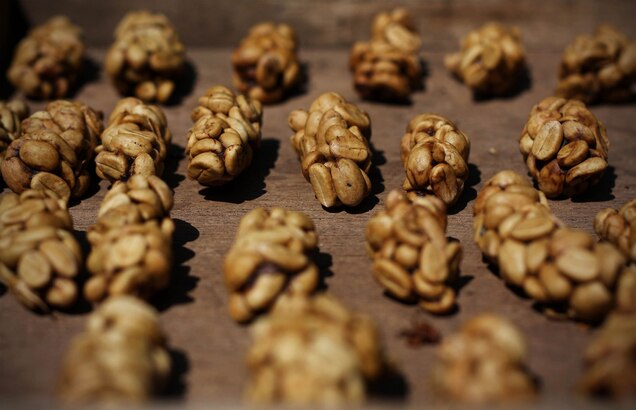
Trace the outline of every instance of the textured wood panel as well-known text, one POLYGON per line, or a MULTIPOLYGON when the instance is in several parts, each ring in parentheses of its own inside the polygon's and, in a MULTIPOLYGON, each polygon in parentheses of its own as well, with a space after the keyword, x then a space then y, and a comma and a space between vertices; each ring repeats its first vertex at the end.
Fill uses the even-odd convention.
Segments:
POLYGON ((370 23, 376 12, 401 4, 412 10, 424 37, 424 50, 445 50, 456 47, 457 39, 471 29, 492 19, 519 25, 525 33, 525 41, 530 49, 545 50, 559 50, 578 33, 591 31, 599 22, 611 22, 635 36, 636 32, 633 17, 636 13, 636 2, 629 0, 518 0, 514 1, 496 0, 411 0, 393 1, 371 0, 220 0, 213 1, 199 0, 180 1, 176 0, 120 0, 98 1, 72 0, 3 0, 18 3, 28 22, 36 25, 55 13, 67 14, 84 28, 88 45, 105 46, 111 43, 114 27, 126 11, 143 8, 162 12, 168 15, 176 25, 186 45, 193 46, 233 47, 245 34, 250 25, 267 19, 291 23, 296 28, 302 45, 328 47, 350 46, 351 42, 369 37, 370 23))

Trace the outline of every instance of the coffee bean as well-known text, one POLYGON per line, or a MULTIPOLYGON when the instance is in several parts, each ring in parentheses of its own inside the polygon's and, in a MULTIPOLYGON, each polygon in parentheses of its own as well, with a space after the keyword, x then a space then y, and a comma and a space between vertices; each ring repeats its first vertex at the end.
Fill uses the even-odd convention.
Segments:
POLYGON ((105 397, 119 401, 141 402, 161 393, 170 374, 171 360, 166 345, 166 337, 160 326, 157 312, 147 304, 131 296, 119 296, 110 298, 90 314, 85 331, 76 337, 65 355, 61 370, 59 394, 64 401, 70 404, 103 402, 105 397), (125 377, 126 383, 116 381, 125 377))
MULTIPOLYGON (((515 176, 508 171, 504 171, 489 180, 477 197, 475 206, 474 239, 485 256, 498 265, 501 277, 506 283, 519 288, 542 306, 545 313, 566 316, 577 320, 596 322, 602 319, 616 303, 616 282, 628 271, 625 258, 613 244, 606 242, 599 243, 586 232, 568 228, 551 214, 543 197, 530 189, 528 182, 515 176)), ((604 227, 615 214, 614 210, 600 212, 594 227, 602 232, 609 232, 615 228, 604 227)), ((620 222, 615 222, 617 229, 615 235, 621 231, 625 225, 620 222)), ((560 104, 558 99, 546 100, 544 104, 560 104)))
POLYGON ((550 97, 542 101, 533 108, 519 141, 520 149, 530 173, 537 182, 541 191, 551 198, 581 194, 597 183, 601 178, 607 167, 607 150, 609 143, 604 126, 594 116, 581 101, 550 97))
POLYGON ((382 12, 376 15, 373 24, 372 37, 369 42, 356 41, 351 50, 349 60, 349 67, 352 72, 355 88, 362 98, 373 100, 380 100, 392 102, 399 101, 408 101, 412 92, 416 90, 421 80, 422 68, 418 57, 418 53, 421 46, 421 39, 415 28, 410 14, 402 9, 396 9, 389 12, 382 12))
POLYGON ((188 176, 207 186, 217 186, 222 185, 234 179, 250 166, 253 156, 259 145, 261 136, 260 132, 262 116, 262 111, 260 102, 233 93, 224 86, 213 86, 206 91, 206 95, 199 99, 200 106, 193 112, 192 117, 195 122, 193 128, 189 131, 186 152, 189 160, 188 167, 188 176))
POLYGON ((404 183, 403 187, 410 191, 432 192, 450 206, 456 202, 464 189, 464 184, 468 177, 468 167, 467 163, 470 147, 470 140, 446 118, 431 114, 423 114, 415 117, 410 121, 401 143, 402 149, 402 158, 407 178, 404 183))
POLYGON ((31 30, 27 36, 17 45, 12 62, 7 74, 10 82, 18 89, 23 91, 29 97, 40 99, 57 99, 65 97, 69 89, 69 85, 75 82, 79 75, 84 61, 85 47, 82 37, 82 30, 71 22, 66 16, 56 16, 31 30))
POLYGON ((6 193, 0 196, 0 236, 1 240, 0 253, 0 279, 27 308, 46 313, 52 308, 69 308, 77 301, 77 285, 75 279, 81 268, 81 249, 71 232, 72 222, 64 199, 60 198, 52 191, 36 190, 27 190, 19 196, 13 193, 6 193))
POLYGON ((298 110, 291 112, 288 121, 295 133, 290 140, 299 157, 303 174, 311 184, 317 199, 324 206, 329 208, 340 205, 357 206, 371 192, 371 182, 368 176, 372 154, 367 139, 370 135, 370 123, 368 115, 336 93, 324 93, 312 103, 309 112, 298 110))
POLYGON ((473 90, 476 94, 497 95, 504 95, 510 92, 517 84, 521 73, 525 66, 525 55, 518 28, 496 23, 487 23, 477 30, 471 32, 464 37, 460 43, 460 51, 446 56, 444 62, 448 70, 473 90))
POLYGON ((458 332, 444 338, 437 348, 436 357, 432 371, 432 384, 434 392, 445 398, 460 402, 477 403, 503 402, 530 398, 536 394, 536 387, 531 374, 527 367, 527 351, 524 337, 514 325, 502 317, 494 314, 481 314, 464 323, 458 332))
POLYGON ((185 63, 185 49, 174 26, 164 14, 155 14, 145 11, 128 12, 119 23, 115 31, 115 41, 111 46, 105 58, 105 70, 120 93, 124 95, 133 95, 146 102, 157 101, 161 103, 167 102, 172 95, 175 88, 175 82, 183 71, 183 67, 185 63))
POLYGON ((630 73, 634 72, 636 49, 630 39, 611 25, 604 24, 599 26, 591 36, 587 34, 576 37, 564 50, 559 71, 559 82, 556 89, 556 94, 563 97, 580 100, 588 104, 604 101, 609 102, 623 102, 628 101, 633 97, 629 87, 633 84, 633 79, 630 73))
POLYGON ((387 199, 386 209, 372 217, 368 223, 366 232, 367 248, 373 260, 373 271, 375 279, 392 295, 399 299, 407 301, 418 300, 422 308, 432 313, 441 314, 451 311, 455 306, 456 295, 452 287, 455 283, 461 257, 461 246, 456 242, 449 242, 445 236, 446 220, 445 205, 441 200, 433 196, 422 197, 412 196, 392 190, 387 199))
POLYGON ((248 322, 261 313, 266 312, 283 298, 290 295, 309 295, 315 292, 320 283, 319 278, 319 270, 310 257, 317 249, 317 238, 314 225, 310 218, 302 213, 278 208, 268 210, 256 208, 244 216, 241 220, 234 244, 226 255, 223 268, 226 286, 230 294, 229 301, 229 311, 233 319, 239 322, 248 322))
MULTIPOLYGON (((351 312, 331 296, 318 295, 311 298, 300 296, 288 296, 281 299, 267 316, 260 320, 252 330, 252 343, 247 356, 249 375, 247 397, 250 402, 261 405, 288 404, 311 406, 322 406, 337 403, 344 405, 359 405, 366 397, 366 386, 380 377, 387 367, 387 363, 382 344, 374 324, 368 317, 351 312), (292 380, 305 380, 303 388, 294 387, 292 380)), ((234 305, 241 310, 241 301, 237 300, 234 305)))
POLYGON ((281 100, 295 89, 303 80, 297 55, 297 46, 296 34, 292 27, 286 24, 276 24, 267 22, 254 25, 232 54, 233 75, 232 75, 234 86, 242 93, 265 104, 273 103, 281 100))

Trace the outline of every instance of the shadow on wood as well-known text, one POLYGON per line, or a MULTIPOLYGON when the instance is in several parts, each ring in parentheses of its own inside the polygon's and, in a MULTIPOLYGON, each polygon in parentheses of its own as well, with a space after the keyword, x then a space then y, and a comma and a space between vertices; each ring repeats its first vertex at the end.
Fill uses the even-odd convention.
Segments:
MULTIPOLYGON (((89 200, 98 193, 101 189, 101 183, 103 180, 98 177, 95 171, 95 163, 93 159, 88 165, 89 169, 90 179, 86 192, 82 196, 78 198, 70 198, 68 204, 69 209, 81 203, 82 201, 89 200)), ((108 190, 113 185, 107 181, 108 190)))
POLYGON ((318 251, 313 257, 313 260, 317 266, 319 270, 320 276, 320 280, 318 288, 319 291, 324 291, 328 290, 328 285, 325 280, 330 277, 334 276, 334 274, 330 267, 333 265, 333 260, 331 255, 327 253, 318 251))
POLYGON ((198 75, 196 68, 190 59, 186 59, 184 63, 183 71, 175 83, 175 88, 173 93, 165 105, 168 106, 175 106, 181 104, 184 98, 188 96, 193 91, 198 75))
POLYGON ((392 403, 405 401, 409 394, 410 388, 407 380, 403 373, 395 366, 388 364, 383 372, 377 379, 372 381, 367 384, 367 390, 372 398, 382 402, 392 403))
POLYGON ((173 243, 174 260, 173 275, 170 283, 167 289, 163 290, 153 297, 153 303, 160 312, 164 311, 175 305, 189 304, 194 300, 190 295, 191 291, 196 288, 200 278, 190 274, 191 267, 184 264, 194 257, 195 253, 184 245, 195 240, 199 237, 199 232, 194 226, 187 222, 180 219, 174 219, 175 227, 173 243))
POLYGON ((612 192, 613 189, 616 183, 616 175, 615 168, 610 164, 598 184, 591 187, 583 194, 572 197, 572 202, 600 202, 613 200, 615 197, 612 192))
POLYGON ((170 348, 169 353, 171 361, 171 374, 166 386, 161 395, 163 398, 174 399, 182 399, 187 391, 187 385, 184 378, 190 369, 190 362, 188 357, 184 350, 174 348, 170 348))
POLYGON ((165 161, 164 171, 162 177, 162 178, 173 191, 179 186, 180 182, 187 178, 183 175, 177 173, 180 161, 185 157, 184 151, 185 152, 184 148, 171 142, 168 147, 168 152, 165 161))
MULTIPOLYGON (((76 99, 78 94, 84 86, 92 82, 99 80, 101 68, 96 60, 88 56, 85 56, 81 69, 76 81, 72 85, 69 90, 67 98, 70 99, 76 99)), ((91 105, 88 101, 88 105, 91 105)))
POLYGON ((481 172, 477 166, 473 163, 468 163, 469 172, 469 176, 465 183, 463 192, 462 192, 458 201, 452 206, 448 210, 448 215, 453 215, 458 213, 465 209, 467 205, 477 197, 477 192, 475 188, 481 181, 481 172))

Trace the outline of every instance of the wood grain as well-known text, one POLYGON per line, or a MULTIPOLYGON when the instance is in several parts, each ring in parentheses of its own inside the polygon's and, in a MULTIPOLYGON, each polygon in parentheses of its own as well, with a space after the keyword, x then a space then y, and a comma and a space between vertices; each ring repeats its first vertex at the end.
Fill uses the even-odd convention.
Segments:
POLYGON ((353 41, 367 38, 370 34, 370 24, 376 12, 401 5, 412 10, 422 34, 424 50, 448 50, 456 47, 459 38, 468 31, 492 19, 519 25, 525 34, 524 39, 530 50, 559 50, 577 34, 591 31, 600 21, 615 24, 632 36, 636 36, 636 27, 633 23, 633 17, 636 13, 636 2, 628 0, 518 0, 514 1, 496 0, 403 0, 399 1, 369 0, 257 0, 190 0, 186 1, 170 0, 119 0, 97 1, 69 0, 5 0, 19 3, 28 23, 39 24, 55 13, 66 14, 84 28, 88 45, 107 46, 112 42, 114 27, 128 10, 148 9, 165 13, 175 24, 187 46, 234 47, 252 24, 265 20, 272 20, 291 23, 297 29, 301 45, 316 47, 349 47, 353 41))

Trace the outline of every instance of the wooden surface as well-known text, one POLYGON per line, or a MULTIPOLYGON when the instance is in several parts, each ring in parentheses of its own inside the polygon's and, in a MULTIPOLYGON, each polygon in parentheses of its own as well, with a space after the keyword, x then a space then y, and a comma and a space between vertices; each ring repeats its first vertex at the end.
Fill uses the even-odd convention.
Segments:
MULTIPOLYGON (((246 376, 243 357, 249 343, 248 328, 232 323, 226 311, 227 294, 222 282, 221 267, 223 256, 230 246, 240 217, 255 207, 283 206, 308 213, 315 221, 320 238, 321 264, 332 275, 326 279, 327 291, 341 298, 351 308, 368 313, 379 323, 390 353, 403 370, 409 404, 433 400, 427 384, 434 347, 410 348, 396 336, 416 314, 428 318, 446 336, 469 317, 484 311, 496 311, 515 322, 527 337, 530 350, 530 367, 541 382, 541 397, 548 401, 571 396, 581 369, 581 354, 593 331, 577 323, 551 321, 531 308, 532 303, 508 290, 486 266, 471 239, 472 201, 483 182, 500 169, 509 168, 526 173, 516 141, 532 105, 552 91, 559 55, 554 53, 530 53, 529 63, 533 78, 532 88, 511 99, 474 102, 467 88, 451 79, 443 67, 441 53, 423 53, 431 74, 425 79, 426 90, 415 94, 412 106, 393 106, 359 101, 350 84, 346 50, 305 50, 302 57, 309 64, 311 81, 307 93, 265 109, 262 148, 247 175, 224 189, 202 189, 198 184, 185 178, 187 162, 182 153, 190 123, 189 113, 207 86, 227 82, 229 51, 194 49, 188 54, 196 70, 195 88, 177 105, 165 107, 174 140, 164 177, 175 190, 175 205, 172 215, 176 222, 174 284, 157 302, 183 381, 174 386, 173 393, 189 403, 216 401, 239 403, 246 376), (460 201, 449 216, 448 234, 460 240, 465 250, 461 270, 464 285, 459 294, 459 312, 447 317, 434 317, 385 296, 370 275, 370 261, 364 249, 364 228, 370 216, 382 208, 388 191, 401 186, 404 176, 399 157, 399 140, 410 117, 423 112, 435 112, 451 117, 472 140, 470 181, 460 201), (310 185, 304 180, 288 138, 287 115, 294 108, 307 107, 316 96, 326 90, 335 90, 361 105, 372 116, 372 142, 376 152, 375 193, 354 210, 325 211, 314 198, 310 185)), ((87 313, 58 314, 55 318, 35 315, 21 307, 8 292, 0 297, 0 398, 52 397, 60 360, 72 337, 82 329, 87 313)), ((555 214, 573 226, 591 231, 593 215, 602 207, 619 205, 634 197, 636 176, 633 158, 636 151, 634 105, 597 106, 592 110, 607 126, 610 139, 610 172, 593 194, 583 198, 550 202, 555 214)), ((102 75, 82 87, 76 98, 108 114, 118 97, 102 75)), ((103 182, 86 198, 70 208, 79 237, 93 221, 108 184, 103 182)), ((102 51, 91 54, 98 61, 103 55, 102 51)))
MULTIPOLYGON (((230 84, 229 50, 195 47, 202 44, 227 46, 231 44, 217 36, 201 36, 200 43, 191 31, 184 34, 189 46, 190 76, 183 87, 178 103, 165 108, 174 137, 164 177, 175 191, 175 205, 172 215, 176 222, 174 279, 172 287, 155 301, 172 348, 179 379, 171 387, 170 398, 194 406, 210 402, 239 405, 246 377, 243 357, 249 344, 249 328, 233 323, 226 312, 227 293, 222 283, 221 265, 242 215, 256 207, 283 206, 308 213, 315 221, 320 239, 320 263, 327 274, 327 290, 352 308, 370 314, 380 326, 389 353, 403 371, 403 386, 397 385, 398 401, 417 407, 423 403, 436 403, 427 383, 435 347, 409 348, 397 335, 417 314, 428 319, 446 336, 477 312, 496 311, 515 322, 527 337, 530 353, 529 366, 541 383, 539 406, 581 407, 574 385, 581 373, 581 355, 594 330, 572 322, 552 322, 532 308, 532 302, 513 293, 489 270, 471 239, 472 202, 483 183, 499 169, 512 169, 526 174, 516 141, 532 106, 553 91, 562 47, 579 31, 589 31, 588 23, 606 17, 619 23, 632 18, 635 2, 537 2, 523 1, 516 6, 519 16, 502 6, 505 2, 435 1, 415 5, 418 11, 434 10, 434 26, 427 30, 422 22, 425 44, 423 57, 429 68, 424 91, 414 94, 413 105, 394 106, 360 101, 353 90, 347 66, 347 43, 353 38, 366 38, 369 26, 348 27, 352 10, 359 10, 367 25, 380 2, 357 8, 362 2, 332 2, 333 9, 347 17, 330 20, 323 11, 320 22, 330 27, 322 41, 316 27, 302 27, 308 38, 300 42, 339 49, 305 48, 300 52, 309 69, 310 82, 306 92, 283 103, 265 107, 262 148, 250 170, 233 184, 221 189, 205 189, 185 178, 187 162, 182 155, 192 107, 207 87, 217 83, 230 84), (449 214, 448 234, 460 240, 464 250, 458 313, 444 317, 432 317, 413 305, 406 305, 386 297, 371 276, 370 263, 364 248, 364 230, 369 217, 381 209, 389 190, 399 188, 405 176, 399 158, 399 141, 410 118, 422 112, 435 112, 451 118, 472 140, 470 181, 459 203, 449 214), (374 194, 355 210, 326 211, 320 206, 303 176, 288 138, 287 114, 294 108, 305 108, 323 91, 337 91, 367 110, 372 120, 372 143, 375 150, 374 194), (530 87, 511 99, 474 101, 468 89, 452 79, 442 65, 443 51, 454 48, 459 36, 483 21, 470 20, 471 9, 478 19, 493 17, 522 22, 528 30, 537 25, 537 35, 524 34, 529 46, 530 87), (553 31, 545 31, 546 22, 536 16, 550 16, 553 31)), ((60 361, 72 337, 82 330, 87 311, 59 314, 54 318, 36 315, 22 308, 4 288, 0 288, 0 403, 52 403, 60 361)), ((549 201, 554 213, 568 224, 592 232, 593 215, 604 206, 619 206, 636 195, 634 104, 593 107, 593 112, 606 124, 611 144, 609 158, 610 170, 593 194, 572 200, 549 201)), ((89 48, 94 64, 75 98, 109 114, 119 97, 99 69, 104 54, 103 49, 89 48)), ((119 17, 104 13, 103 3, 66 0, 48 6, 47 13, 66 9, 71 16, 81 8, 87 17, 86 34, 98 44, 107 44, 99 34, 101 25, 112 25, 119 17)), ((70 209, 80 238, 85 238, 85 229, 93 222, 108 185, 104 181, 70 209)), ((228 29, 230 40, 238 39, 257 15, 251 10, 243 20, 224 21, 220 16, 230 15, 229 3, 246 8, 252 1, 221 2, 221 13, 191 13, 176 22, 179 26, 208 14, 228 29)), ((301 10, 314 10, 318 3, 265 1, 263 16, 299 16, 301 10)), ((25 12, 33 22, 42 19, 41 1, 23 1, 25 12)), ((183 12, 179 2, 158 1, 158 5, 183 12)), ((43 103, 31 103, 32 110, 43 107, 43 103)), ((628 34, 635 26, 624 26, 628 34)))
POLYGON ((118 0, 96 1, 74 0, 0 0, 15 4, 14 13, 8 23, 15 23, 15 16, 21 16, 28 24, 39 24, 55 13, 66 14, 84 29, 87 42, 93 46, 107 46, 112 42, 114 27, 127 11, 145 8, 164 13, 173 21, 187 46, 234 47, 252 24, 265 20, 272 20, 291 23, 297 29, 301 46, 322 47, 349 47, 352 41, 369 37, 371 20, 377 12, 397 6, 406 6, 415 14, 425 50, 447 50, 455 47, 459 36, 491 19, 518 25, 525 33, 526 44, 532 50, 559 50, 577 34, 588 31, 601 22, 608 22, 618 26, 634 35, 636 30, 633 19, 636 14, 636 2, 629 0, 429 0, 219 0, 212 1, 202 0, 118 0))

